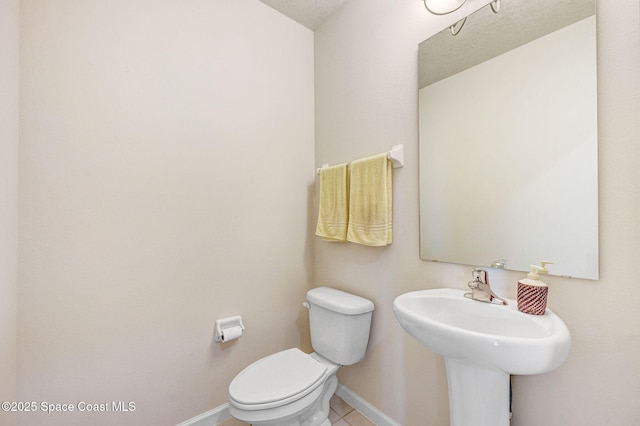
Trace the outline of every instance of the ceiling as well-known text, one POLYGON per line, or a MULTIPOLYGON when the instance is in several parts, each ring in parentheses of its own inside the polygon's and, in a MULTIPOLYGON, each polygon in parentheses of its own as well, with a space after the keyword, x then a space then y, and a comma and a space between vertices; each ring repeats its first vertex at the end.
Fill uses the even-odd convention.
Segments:
POLYGON ((315 30, 326 18, 336 10, 341 7, 346 0, 259 0, 311 30, 315 30))

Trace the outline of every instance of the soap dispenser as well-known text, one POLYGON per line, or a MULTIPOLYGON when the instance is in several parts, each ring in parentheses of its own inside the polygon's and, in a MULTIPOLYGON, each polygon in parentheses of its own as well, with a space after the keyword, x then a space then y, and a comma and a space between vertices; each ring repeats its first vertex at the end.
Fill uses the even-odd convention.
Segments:
POLYGON ((517 306, 520 311, 528 314, 539 315, 544 315, 547 303, 548 289, 548 285, 540 280, 540 274, 547 274, 548 272, 546 265, 554 262, 542 261, 541 266, 535 265, 530 265, 531 269, 526 279, 518 280, 517 291, 517 306))

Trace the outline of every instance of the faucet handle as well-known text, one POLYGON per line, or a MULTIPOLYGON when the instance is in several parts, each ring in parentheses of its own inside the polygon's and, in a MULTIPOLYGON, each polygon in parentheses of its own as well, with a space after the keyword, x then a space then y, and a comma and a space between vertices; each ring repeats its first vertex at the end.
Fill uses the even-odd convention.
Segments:
POLYGON ((487 271, 482 269, 475 269, 472 271, 473 275, 473 281, 469 282, 468 286, 473 292, 463 294, 465 297, 484 302, 493 303, 493 302, 504 305, 508 304, 506 300, 499 297, 492 291, 489 285, 487 271))
POLYGON ((479 282, 484 284, 488 284, 488 274, 486 270, 480 269, 475 269, 472 271, 473 281, 479 282))

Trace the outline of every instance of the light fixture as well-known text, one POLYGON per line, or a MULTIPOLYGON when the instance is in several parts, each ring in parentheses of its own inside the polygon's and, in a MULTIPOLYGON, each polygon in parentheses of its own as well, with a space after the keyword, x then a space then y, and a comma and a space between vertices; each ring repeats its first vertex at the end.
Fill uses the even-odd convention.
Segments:
MULTIPOLYGON (((430 12, 437 15, 442 15, 447 14, 453 12, 463 6, 466 2, 466 0, 422 0, 426 9, 430 12)), ((498 13, 500 6, 500 0, 494 0, 490 2, 491 9, 494 13, 498 13)))
MULTIPOLYGON (((461 7, 466 3, 466 0, 422 0, 426 9, 433 14, 442 15, 453 12, 461 7)), ((454 24, 450 26, 451 34, 455 36, 461 31, 467 19, 467 15, 454 24)), ((489 4, 493 13, 498 13, 501 5, 501 0, 492 0, 489 4)))
POLYGON ((467 0, 423 0, 426 9, 430 12, 437 15, 442 15, 450 13, 460 8, 467 0))
POLYGON ((452 35, 455 36, 461 31, 465 23, 466 23, 467 17, 465 17, 449 27, 452 35))

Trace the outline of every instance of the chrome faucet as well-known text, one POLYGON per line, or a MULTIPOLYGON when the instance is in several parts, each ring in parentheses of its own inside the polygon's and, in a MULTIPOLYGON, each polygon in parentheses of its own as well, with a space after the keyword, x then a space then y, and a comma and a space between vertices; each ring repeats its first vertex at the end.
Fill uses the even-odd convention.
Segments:
POLYGON ((473 276, 473 280, 468 283, 468 287, 472 290, 464 294, 465 297, 475 300, 490 303, 495 303, 504 305, 508 305, 507 301, 497 296, 490 288, 488 278, 488 274, 486 270, 478 269, 474 269, 472 272, 473 276))

